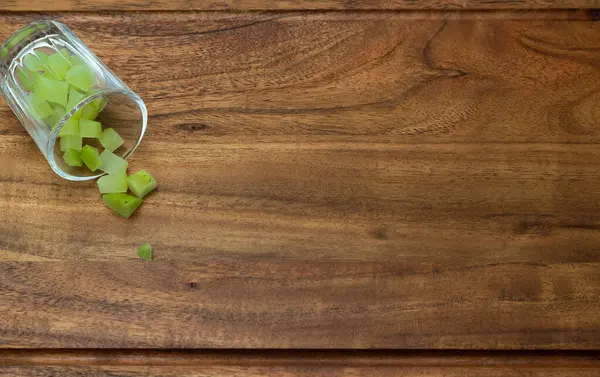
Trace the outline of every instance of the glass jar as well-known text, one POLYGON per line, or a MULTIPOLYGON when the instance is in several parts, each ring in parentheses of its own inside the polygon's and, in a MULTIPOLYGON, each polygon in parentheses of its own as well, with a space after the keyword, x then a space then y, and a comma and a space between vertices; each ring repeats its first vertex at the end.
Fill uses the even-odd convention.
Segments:
MULTIPOLYGON (((100 121, 104 130, 111 128, 119 134, 124 142, 114 153, 126 159, 131 156, 142 140, 147 124, 147 110, 141 98, 128 87, 107 67, 64 25, 55 21, 40 21, 26 25, 8 38, 0 49, 1 92, 5 100, 23 126, 31 136, 55 172, 65 179, 76 181, 94 179, 103 174, 101 170, 91 171, 85 166, 71 166, 65 162, 59 141, 63 126, 82 119, 100 121)), ((100 139, 84 138, 82 143, 102 149, 100 139)))

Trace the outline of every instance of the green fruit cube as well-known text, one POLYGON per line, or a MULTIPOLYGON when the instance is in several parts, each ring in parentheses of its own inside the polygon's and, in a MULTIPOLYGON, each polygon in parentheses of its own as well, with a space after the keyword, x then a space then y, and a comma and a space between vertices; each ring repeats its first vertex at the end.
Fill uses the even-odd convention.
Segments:
POLYGON ((77 65, 68 70, 65 75, 65 81, 69 84, 85 92, 89 91, 93 85, 95 80, 95 76, 93 72, 85 65, 77 65))
POLYGON ((99 113, 99 112, 98 108, 94 105, 92 101, 84 106, 81 110, 81 118, 84 119, 91 120, 95 120, 99 113))
POLYGON ((65 123, 59 132, 59 136, 62 137, 70 135, 77 135, 81 137, 79 134, 79 128, 80 128, 78 120, 71 118, 69 118, 65 123))
POLYGON ((45 123, 53 129, 56 125, 62 118, 65 114, 65 111, 63 107, 59 105, 55 105, 53 108, 53 112, 49 117, 45 119, 45 123))
POLYGON ((73 149, 77 151, 82 151, 82 140, 81 136, 77 135, 67 135, 60 138, 60 150, 64 152, 68 150, 69 149, 73 149))
POLYGON ((148 261, 152 261, 153 259, 153 252, 151 244, 147 242, 143 244, 138 247, 137 251, 137 255, 143 260, 148 261))
POLYGON ((45 118, 49 116, 53 113, 52 107, 42 98, 35 94, 28 95, 28 100, 29 108, 31 113, 35 119, 41 119, 45 118))
POLYGON ((157 187, 157 183, 150 173, 145 170, 141 170, 136 173, 128 177, 127 181, 129 189, 140 199, 144 197, 153 190, 157 187))
POLYGON ((82 137, 87 138, 99 138, 102 134, 102 127, 101 123, 92 120, 82 119, 79 122, 79 132, 82 137))
POLYGON ((101 155, 102 163, 100 169, 107 173, 112 174, 118 174, 126 170, 128 166, 128 162, 120 157, 116 155, 109 150, 104 150, 101 155))
POLYGON ((23 59, 23 64, 31 71, 42 71, 46 70, 46 66, 48 59, 48 55, 40 51, 36 51, 35 53, 31 53, 26 55, 23 59))
POLYGON ((116 212, 120 215, 125 218, 129 218, 142 203, 143 201, 140 199, 130 195, 122 193, 112 193, 103 195, 103 200, 106 206, 116 212))
POLYGON ((117 174, 112 174, 106 175, 100 178, 97 182, 98 187, 101 194, 114 193, 126 193, 128 189, 126 171, 123 171, 117 174))
POLYGON ((77 151, 73 149, 67 149, 63 155, 63 158, 67 165, 74 167, 79 167, 83 166, 83 162, 80 156, 80 152, 77 151))
POLYGON ((68 48, 62 48, 57 51, 61 54, 63 58, 69 62, 71 61, 71 56, 70 52, 68 48))
POLYGON ((66 72, 71 68, 70 62, 65 59, 60 53, 54 53, 48 57, 47 63, 52 73, 60 80, 64 80, 66 72))
POLYGON ((104 130, 99 140, 103 147, 110 151, 114 152, 117 149, 122 145, 123 145, 124 141, 118 133, 112 128, 107 128, 109 129, 104 130))
POLYGON ((80 154, 82 159, 85 164, 90 170, 90 171, 95 172, 102 164, 102 160, 99 153, 97 149, 86 144, 81 150, 80 154))
POLYGON ((72 88, 69 91, 68 100, 67 104, 66 109, 70 111, 71 110, 80 102, 86 97, 85 95, 72 88))
POLYGON ((17 75, 18 81, 21 87, 22 88, 27 91, 32 91, 35 87, 35 75, 38 75, 37 74, 24 68, 18 68, 17 71, 17 75))
POLYGON ((43 76, 38 75, 36 81, 37 87, 34 91, 34 93, 43 99, 49 102, 55 103, 65 107, 67 106, 68 93, 69 89, 69 85, 63 82, 47 78, 43 76))

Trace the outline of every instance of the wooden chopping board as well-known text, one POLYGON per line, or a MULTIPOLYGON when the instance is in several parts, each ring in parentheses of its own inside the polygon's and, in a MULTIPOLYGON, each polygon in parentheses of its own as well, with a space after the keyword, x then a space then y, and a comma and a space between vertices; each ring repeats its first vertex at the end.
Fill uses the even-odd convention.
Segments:
POLYGON ((148 104, 149 130, 129 166, 148 169, 158 178, 159 188, 132 219, 123 220, 103 206, 94 183, 72 183, 56 176, 6 105, 0 105, 0 347, 8 348, 148 348, 523 349, 598 349, 600 341, 600 211, 600 71, 600 26, 593 11, 542 11, 400 12, 386 11, 0 13, 1 39, 28 21, 51 18, 65 23, 148 104), (155 262, 138 261, 134 248, 146 240, 155 247, 155 262))

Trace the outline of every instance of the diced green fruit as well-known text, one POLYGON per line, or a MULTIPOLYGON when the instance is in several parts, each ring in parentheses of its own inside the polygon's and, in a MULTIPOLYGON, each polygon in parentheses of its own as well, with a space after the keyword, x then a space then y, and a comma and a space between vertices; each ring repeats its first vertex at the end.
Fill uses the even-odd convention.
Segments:
POLYGON ((70 62, 71 60, 71 55, 69 50, 67 49, 69 48, 60 48, 58 52, 68 61, 70 62))
POLYGON ((49 57, 45 53, 38 51, 39 52, 27 54, 23 59, 23 64, 31 71, 42 71, 46 69, 46 63, 49 57))
POLYGON ((54 105, 53 109, 53 113, 45 120, 46 124, 48 125, 53 129, 56 125, 62 118, 65 114, 65 111, 63 107, 59 105, 54 105))
POLYGON ((48 65, 50 69, 57 78, 61 80, 64 80, 66 72, 71 68, 71 64, 59 53, 54 53, 48 57, 48 65))
POLYGON ((85 92, 89 91, 94 84, 95 76, 93 72, 85 65, 77 65, 68 70, 65 75, 65 81, 69 84, 85 92))
POLYGON ((34 91, 34 93, 44 100, 61 105, 61 106, 66 107, 67 103, 69 87, 66 83, 59 81, 47 78, 43 76, 37 76, 36 83, 37 87, 34 91))
POLYGON ((77 135, 67 135, 60 138, 60 147, 61 151, 65 152, 69 149, 73 149, 77 151, 82 151, 82 140, 81 136, 77 135))
POLYGON ((152 261, 153 259, 153 253, 152 246, 147 242, 143 244, 137 249, 137 255, 143 260, 148 261, 152 261))
POLYGON ((95 121, 84 119, 79 120, 79 131, 81 136, 85 138, 97 138, 101 137, 102 133, 102 127, 101 123, 95 121))
POLYGON ((81 137, 83 136, 79 135, 80 131, 79 121, 75 119, 71 118, 69 118, 65 123, 59 132, 59 136, 77 135, 81 137))
POLYGON ((80 154, 83 161, 88 168, 93 172, 97 170, 102 164, 102 160, 99 153, 97 149, 86 144, 82 149, 80 154))
POLYGON ((103 200, 106 206, 125 218, 129 218, 134 212, 142 203, 143 201, 140 199, 130 195, 122 193, 113 193, 109 194, 103 194, 103 200))
POLYGON ((90 102, 90 103, 86 104, 81 110, 82 111, 81 116, 82 119, 95 120, 99 113, 99 109, 90 102))
POLYGON ((112 128, 107 128, 109 129, 104 130, 99 140, 103 147, 108 150, 113 152, 121 146, 124 142, 120 135, 112 128))
POLYGON ((152 191, 157 187, 157 183, 150 173, 145 170, 141 170, 134 174, 130 175, 127 179, 128 187, 138 198, 142 198, 152 191))
POLYGON ((71 57, 71 62, 73 66, 78 66, 85 65, 85 61, 79 55, 75 54, 74 53, 71 57))
POLYGON ((86 97, 85 95, 72 88, 69 91, 68 100, 67 104, 66 109, 70 111, 71 110, 80 102, 86 97))
POLYGON ((42 98, 35 94, 28 95, 28 102, 32 115, 37 119, 42 119, 47 117, 51 115, 53 111, 52 107, 42 98))
POLYGON ((107 173, 112 174, 117 174, 121 172, 126 170, 128 166, 128 162, 110 151, 105 149, 102 153, 101 156, 102 161, 102 165, 100 169, 107 173))
POLYGON ((70 166, 75 167, 79 167, 83 166, 83 162, 80 155, 80 152, 73 149, 67 149, 64 154, 63 157, 64 161, 70 166))
POLYGON ((27 91, 32 91, 35 87, 35 76, 36 74, 30 71, 25 68, 18 68, 17 71, 17 76, 20 86, 27 91))
POLYGON ((116 174, 112 174, 106 175, 100 178, 97 183, 99 190, 101 194, 114 193, 126 193, 128 189, 126 170, 116 174))

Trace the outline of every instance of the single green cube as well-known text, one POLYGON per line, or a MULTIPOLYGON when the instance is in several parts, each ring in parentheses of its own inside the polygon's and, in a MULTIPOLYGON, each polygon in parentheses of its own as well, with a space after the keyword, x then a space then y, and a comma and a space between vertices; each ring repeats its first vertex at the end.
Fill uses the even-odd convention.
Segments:
POLYGON ((53 109, 48 102, 39 96, 35 94, 28 95, 28 102, 31 113, 35 119, 41 119, 45 118, 49 116, 53 113, 53 109))
POLYGON ((71 110, 80 102, 87 97, 83 94, 72 88, 69 91, 68 100, 67 104, 66 109, 70 111, 71 110))
POLYGON ((53 112, 50 116, 45 119, 45 123, 50 127, 53 129, 62 118, 65 114, 65 111, 63 107, 59 105, 54 105, 53 108, 53 112))
POLYGON ((69 84, 85 92, 89 91, 93 85, 95 80, 95 76, 93 72, 85 65, 76 65, 67 71, 65 75, 65 81, 69 84))
POLYGON ((40 51, 35 51, 37 52, 27 54, 23 59, 23 64, 31 71, 42 71, 46 70, 46 64, 48 60, 48 55, 40 51))
POLYGON ((143 260, 148 261, 152 261, 153 259, 153 250, 151 244, 147 242, 138 247, 137 252, 138 257, 139 257, 143 260))
POLYGON ((128 177, 127 181, 129 189, 140 199, 144 197, 153 190, 157 187, 157 183, 150 173, 145 170, 141 170, 136 173, 128 177))
POLYGON ((69 118, 65 123, 59 132, 59 136, 61 137, 71 135, 77 135, 81 137, 80 132, 80 130, 79 121, 75 119, 71 118, 69 118))
POLYGON ((110 151, 105 149, 101 154, 102 164, 100 169, 107 173, 112 174, 117 174, 121 172, 126 170, 128 166, 128 162, 110 151))
POLYGON ((124 141, 118 133, 112 128, 107 128, 109 129, 104 130, 99 140, 103 147, 110 151, 114 152, 117 149, 122 145, 123 145, 124 141))
POLYGON ((62 55, 63 58, 69 62, 71 62, 71 56, 70 52, 68 48, 63 48, 59 49, 58 53, 62 55))
POLYGON ((63 57, 61 53, 54 53, 48 57, 48 61, 47 62, 50 69, 55 76, 60 80, 64 80, 66 72, 71 68, 71 63, 63 57))
POLYGON ((100 178, 97 182, 98 187, 101 194, 114 193, 126 193, 128 189, 127 178, 126 170, 116 174, 112 174, 106 175, 100 178))
POLYGON ((82 140, 81 136, 77 135, 67 135, 60 138, 60 150, 64 152, 68 150, 69 149, 73 149, 77 151, 82 151, 82 140))
POLYGON ((37 75, 37 73, 32 72, 25 68, 18 68, 17 71, 17 75, 18 81, 21 87, 22 88, 27 91, 32 91, 35 87, 35 75, 37 75))
POLYGON ((76 54, 72 54, 70 60, 73 66, 80 66, 85 65, 85 60, 84 62, 83 58, 76 54))
POLYGON ((43 76, 38 75, 36 81, 37 87, 34 91, 34 93, 43 99, 49 102, 55 103, 65 107, 67 106, 68 98, 69 85, 64 82, 47 78, 43 76))
POLYGON ((120 215, 125 218, 129 218, 142 203, 143 201, 140 199, 130 195, 122 193, 112 193, 103 195, 103 200, 106 206, 116 212, 120 215))
POLYGON ((87 138, 100 138, 102 134, 102 126, 100 122, 92 121, 94 120, 81 119, 79 122, 79 132, 82 137, 87 138))
POLYGON ((80 154, 82 159, 85 164, 90 170, 90 171, 95 172, 102 164, 102 160, 99 153, 97 149, 86 144, 81 150, 80 154))
POLYGON ((83 166, 83 162, 80 155, 80 152, 77 151, 73 149, 67 149, 63 155, 63 158, 67 165, 74 167, 79 167, 83 166))
POLYGON ((91 120, 95 120, 99 113, 99 109, 94 105, 92 101, 84 106, 81 110, 81 118, 84 119, 91 120))

